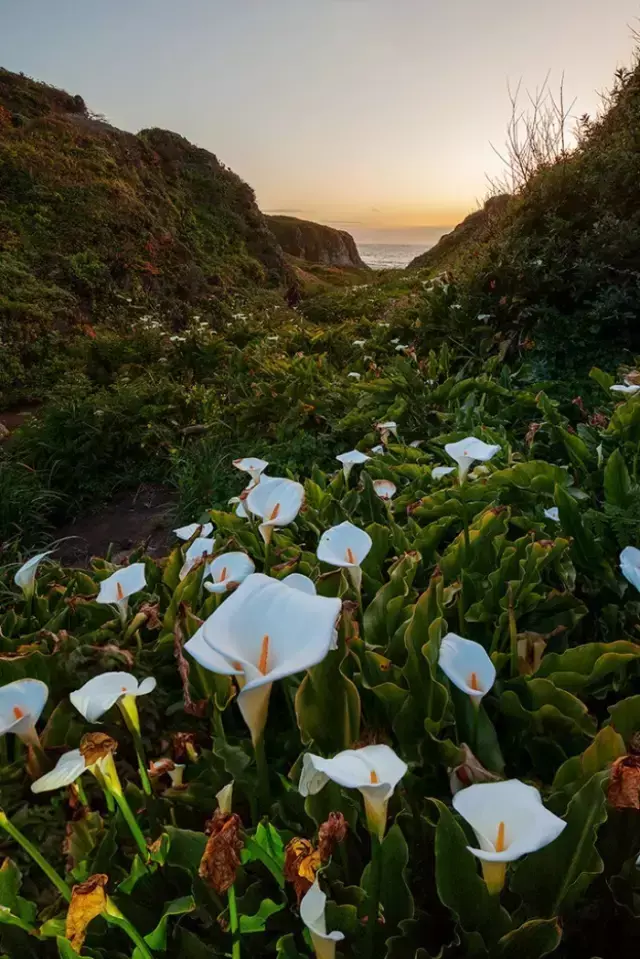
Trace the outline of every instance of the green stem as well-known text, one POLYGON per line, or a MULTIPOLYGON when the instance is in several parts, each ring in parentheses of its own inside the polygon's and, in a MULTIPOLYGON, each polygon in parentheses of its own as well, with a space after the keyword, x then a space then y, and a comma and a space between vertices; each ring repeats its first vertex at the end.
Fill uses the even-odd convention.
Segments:
POLYGON ((462 515, 464 531, 464 542, 465 546, 464 555, 464 565, 467 566, 470 561, 470 547, 469 524, 467 505, 463 499, 461 503, 462 509, 462 515))
POLYGON ((139 932, 132 924, 109 899, 107 908, 102 914, 108 923, 119 927, 127 934, 138 950, 142 959, 153 959, 153 955, 145 941, 139 932))
POLYGON ((142 786, 144 793, 150 797, 153 793, 147 770, 147 762, 139 726, 139 720, 136 703, 133 699, 132 709, 127 709, 124 700, 120 700, 118 704, 126 726, 132 738, 138 762, 138 768, 142 786))
POLYGON ((369 888, 369 904, 366 936, 365 955, 370 959, 375 959, 376 955, 375 951, 376 933, 378 924, 379 908, 382 874, 382 863, 381 844, 379 838, 371 833, 371 866, 369 888))
POLYGON ((228 889, 228 902, 230 921, 230 929, 232 936, 232 959, 240 959, 241 955, 241 949, 239 935, 239 924, 236 898, 234 884, 228 889))
POLYGON ((271 541, 265 543, 264 554, 263 572, 266 576, 270 574, 271 562, 271 551, 272 553, 271 541))
POLYGON ((258 779, 259 810, 261 815, 267 814, 270 808, 269 772, 266 757, 264 741, 264 735, 263 733, 254 745, 254 750, 258 779))
POLYGON ((8 835, 17 842, 42 870, 68 903, 71 899, 71 890, 62 878, 44 858, 39 851, 9 820, 4 812, 0 810, 0 828, 3 828, 8 835))
POLYGON ((519 674, 519 668, 517 644, 517 625, 513 600, 513 595, 512 586, 508 587, 508 618, 509 628, 510 650, 511 676, 516 678, 519 674))
POLYGON ((89 804, 85 789, 80 778, 79 777, 71 787, 74 790, 81 805, 88 808, 89 804))
POLYGON ((136 818, 123 793, 113 793, 115 801, 119 808, 128 826, 141 854, 144 862, 148 862, 149 851, 145 840, 136 818))
POLYGON ((463 595, 462 582, 460 584, 460 588, 457 599, 457 605, 459 625, 460 635, 464 637, 465 631, 464 599, 463 595))

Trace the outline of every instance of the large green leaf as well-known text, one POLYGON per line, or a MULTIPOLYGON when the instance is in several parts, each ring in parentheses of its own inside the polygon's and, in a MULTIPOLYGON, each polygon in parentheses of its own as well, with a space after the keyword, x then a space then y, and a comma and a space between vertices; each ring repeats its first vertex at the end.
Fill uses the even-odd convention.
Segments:
POLYGON ((631 480, 622 452, 616 448, 608 458, 604 473, 604 482, 605 500, 608 505, 621 509, 627 509, 632 499, 631 480))
MULTIPOLYGON (((409 850, 404 836, 398 824, 394 824, 388 831, 380 847, 380 854, 382 858, 382 881, 380 902, 383 910, 385 938, 393 933, 401 921, 412 917, 414 909, 413 898, 408 885, 406 872, 409 861, 409 850)), ((371 872, 371 867, 369 864, 364 870, 361 882, 362 888, 369 892, 371 872)))
POLYGON ((608 708, 610 715, 610 723, 614 728, 623 738, 628 744, 636 732, 640 731, 640 694, 627 698, 608 708))
POLYGON ((533 919, 508 933, 499 940, 496 951, 496 959, 541 959, 554 951, 560 943, 562 938, 562 930, 557 919, 533 919))
MULTIPOLYGON (((167 930, 168 922, 170 917, 184 915, 194 911, 196 907, 195 899, 190 895, 178 898, 171 901, 164 906, 162 916, 155 928, 151 932, 144 936, 145 943, 154 951, 165 951, 167 947, 167 930)), ((143 954, 137 946, 133 952, 131 959, 143 959, 143 954)))
POLYGON ((510 921, 508 914, 500 905, 499 898, 489 894, 486 884, 478 872, 478 861, 468 849, 467 837, 447 806, 437 800, 433 800, 440 814, 435 835, 435 866, 437 891, 441 900, 452 912, 466 933, 479 933, 487 947, 495 945, 499 939, 509 931, 510 921))
POLYGON ((620 640, 609 643, 588 643, 571 648, 560 654, 552 653, 544 655, 535 677, 550 679, 557 687, 570 691, 577 691, 586 686, 601 685, 604 680, 610 682, 617 677, 619 681, 617 688, 624 678, 626 665, 640 658, 640 646, 624 640, 620 640))
POLYGON ((537 916, 554 917, 567 911, 584 892, 593 879, 603 871, 603 863, 596 847, 596 843, 599 827, 607 820, 606 795, 603 787, 608 777, 607 771, 592 776, 573 797, 567 808, 565 819, 567 825, 556 840, 537 852, 529 854, 515 869, 511 883, 512 890, 522 897, 527 910, 537 916))

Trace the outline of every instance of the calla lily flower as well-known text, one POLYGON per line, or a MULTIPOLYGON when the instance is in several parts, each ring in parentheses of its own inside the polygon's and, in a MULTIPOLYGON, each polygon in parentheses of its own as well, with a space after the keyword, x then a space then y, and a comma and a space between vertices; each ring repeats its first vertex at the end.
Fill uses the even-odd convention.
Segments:
POLYGON ((528 853, 536 851, 555 841, 567 824, 544 807, 539 791, 534 787, 515 779, 501 782, 475 784, 456 793, 452 800, 454 808, 472 827, 477 837, 479 848, 468 846, 469 851, 482 861, 484 877, 490 891, 497 894, 504 884, 507 863, 514 861, 528 853))
POLYGON ((559 522, 560 520, 558 507, 556 506, 544 510, 545 517, 555 522, 559 522))
POLYGON ((75 782, 87 769, 86 762, 79 749, 73 749, 59 758, 54 769, 44 775, 32 783, 31 788, 32 792, 39 793, 63 788, 75 782))
POLYGON ((117 703, 126 715, 134 710, 137 717, 137 708, 134 700, 139 696, 151 693, 156 688, 156 680, 152 677, 148 677, 139 682, 131 673, 116 671, 104 673, 91 679, 80 688, 72 692, 69 697, 70 701, 89 723, 96 723, 110 709, 117 703))
POLYGON ((453 684, 471 697, 472 701, 478 705, 483 697, 489 692, 496 678, 496 669, 483 646, 476 642, 462 638, 451 631, 442 639, 439 654, 439 666, 453 684))
POLYGON ((383 445, 387 443, 390 434, 394 435, 397 440, 397 423, 394 421, 387 421, 376 424, 376 429, 380 432, 383 445))
POLYGON ((445 476, 455 471, 455 467, 445 466, 439 466, 432 469, 432 478, 437 481, 441 479, 445 476))
POLYGON ((372 540, 367 532, 346 521, 336 526, 331 528, 322 535, 317 550, 317 556, 319 560, 333 566, 347 569, 355 586, 359 588, 361 581, 361 564, 368 554, 372 547, 372 540))
POLYGON ((409 349, 409 346, 405 344, 399 344, 395 346, 395 350, 399 352, 401 352, 409 349))
POLYGON ((230 815, 232 811, 233 792, 234 782, 232 779, 228 784, 221 788, 216 795, 219 810, 225 815, 230 815))
POLYGON ((631 546, 629 546, 621 551, 619 559, 621 571, 626 579, 640 592, 640 550, 631 546))
POLYGON ((305 575, 298 573, 292 573, 280 581, 289 587, 296 589, 313 596, 317 595, 317 590, 314 581, 305 575))
POLYGON ((348 378, 351 378, 358 381, 361 379, 362 374, 358 372, 354 371, 352 371, 347 374, 348 378))
POLYGON ((473 462, 487 462, 500 451, 500 446, 487 444, 473 437, 468 437, 457 442, 445 444, 445 450, 450 457, 455 460, 458 465, 458 470, 460 482, 464 481, 473 462))
POLYGON ((204 537, 208 537, 213 529, 213 523, 208 523, 200 524, 195 522, 190 524, 173 530, 174 533, 180 540, 187 541, 193 537, 195 533, 199 531, 199 536, 204 537))
POLYGON ((381 479, 373 480, 373 487, 375 492, 379 497, 379 498, 387 501, 391 500, 397 491, 396 485, 392 481, 381 479))
POLYGON ((354 346, 361 347, 359 348, 364 347, 365 343, 366 345, 366 340, 364 339, 358 339, 360 340, 356 340, 352 341, 354 346))
POLYGON ((398 784, 409 768, 388 745, 370 745, 358 749, 342 751, 330 760, 310 753, 305 753, 298 789, 302 796, 315 795, 331 780, 341 786, 360 790, 364 798, 368 829, 381 840, 385 834, 388 802, 398 784))
POLYGON ((210 593, 224 593, 236 587, 245 580, 247 576, 255 572, 255 565, 250 557, 244 552, 239 551, 221 554, 209 564, 208 572, 212 578, 213 582, 205 581, 204 586, 210 593))
POLYGON ((373 453, 378 455, 382 454, 386 451, 385 450, 384 446, 379 444, 379 445, 374 446, 371 451, 373 453))
POLYGON ((257 573, 249 576, 214 612, 184 647, 201 666, 214 672, 238 677, 240 688, 238 703, 255 745, 262 737, 267 715, 271 688, 274 681, 306 670, 322 661, 331 647, 335 624, 341 609, 340 599, 309 595, 273 578, 257 573))
POLYGON ((15 584, 23 590, 25 596, 29 596, 34 592, 35 586, 35 580, 37 569, 42 560, 51 554, 53 551, 47 551, 32 557, 21 566, 17 571, 14 577, 15 584))
POLYGON ((179 575, 180 580, 184 579, 188 574, 198 563, 201 559, 212 556, 214 549, 214 540, 210 538, 198 537, 193 542, 188 548, 185 554, 185 559, 179 575))
POLYGON ((610 387, 610 391, 618 393, 628 395, 635 395, 640 389, 640 385, 634 384, 618 384, 610 387))
POLYGON ((122 621, 126 621, 128 609, 128 598, 146 586, 145 567, 143 563, 134 563, 115 572, 100 583, 100 587, 96 602, 103 604, 111 604, 118 608, 122 621))
POLYGON ((412 441, 409 443, 410 448, 419 448, 424 442, 424 440, 417 439, 412 441))
POLYGON ((326 895, 320 888, 317 877, 303 898, 300 904, 300 917, 309 931, 317 959, 334 959, 336 952, 336 943, 344 939, 344 933, 337 931, 327 933, 326 928, 325 910, 326 906, 326 895))
POLYGON ((349 476, 353 466, 363 464, 372 458, 358 450, 353 450, 339 455, 335 458, 342 464, 344 473, 345 480, 348 481, 349 476))
POLYGON ((263 539, 266 544, 270 543, 274 527, 286 526, 296 518, 302 506, 304 499, 304 488, 300 483, 284 478, 268 478, 264 477, 249 493, 245 502, 245 508, 262 518, 262 522, 259 527, 263 539))
POLYGON ((47 685, 43 682, 33 679, 24 679, 12 682, 0 687, 0 736, 10 732, 14 734, 28 745, 37 745, 39 741, 35 728, 37 722, 45 706, 49 692, 47 685))
POLYGON ((254 484, 259 481, 262 474, 269 464, 268 462, 258 458, 252 457, 245 457, 233 461, 233 466, 242 471, 249 473, 254 484))

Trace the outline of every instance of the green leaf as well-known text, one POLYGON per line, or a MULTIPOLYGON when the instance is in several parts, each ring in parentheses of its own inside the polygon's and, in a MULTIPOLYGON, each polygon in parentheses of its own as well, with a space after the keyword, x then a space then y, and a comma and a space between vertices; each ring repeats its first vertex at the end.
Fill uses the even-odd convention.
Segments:
POLYGON ((609 399, 611 399, 611 394, 610 390, 611 386, 615 384, 616 381, 614 376, 603 371, 597 367, 593 367, 590 371, 589 376, 592 379, 600 386, 609 399))
POLYGON ((574 905, 593 879, 603 871, 603 863, 595 845, 599 828, 607 819, 606 796, 603 786, 608 777, 608 772, 596 773, 574 796, 568 806, 565 818, 567 825, 558 838, 543 849, 529 855, 519 863, 514 872, 511 884, 513 891, 522 897, 528 910, 540 916, 551 917, 560 915, 574 905))
POLYGON ((562 940, 562 930, 556 918, 547 920, 541 919, 531 920, 508 933, 499 940, 496 951, 496 959, 541 959, 555 950, 562 940))
POLYGON ((478 932, 488 947, 494 944, 510 929, 509 915, 501 908, 498 897, 490 895, 484 881, 478 873, 478 861, 468 849, 467 837, 447 806, 437 800, 432 800, 440 813, 435 835, 435 860, 436 884, 439 898, 451 911, 467 933, 478 932))
POLYGON ((207 837, 202 833, 166 825, 165 830, 171 840, 166 862, 183 867, 192 875, 197 875, 199 867, 207 842, 207 837))
POLYGON ((598 684, 617 673, 621 682, 626 672, 625 666, 640 657, 640 646, 624 640, 619 640, 609 643, 588 643, 568 649, 563 654, 551 653, 544 656, 536 674, 537 678, 547 678, 559 688, 576 692, 586 686, 598 684))
POLYGON ((300 954, 296 946, 294 936, 290 934, 279 939, 276 944, 276 954, 279 959, 307 959, 309 953, 300 954))
POLYGON ((327 755, 348 748, 359 736, 361 704, 357 687, 345 674, 342 667, 348 655, 345 639, 342 629, 338 649, 330 652, 320 664, 308 670, 295 696, 295 710, 301 737, 304 743, 314 742, 319 750, 327 755))
MULTIPOLYGON (((380 847, 380 854, 382 858, 382 881, 380 902, 382 907, 385 924, 385 935, 389 936, 394 932, 401 921, 413 917, 414 903, 406 878, 406 872, 409 860, 409 850, 404 836, 397 822, 388 831, 380 847)), ((369 892, 371 869, 370 863, 364 870, 361 882, 363 888, 369 892)))
POLYGON ((91 959, 91 957, 81 955, 75 951, 68 939, 59 936, 55 938, 58 950, 59 959, 91 959))
MULTIPOLYGON (((155 929, 143 937, 146 943, 153 951, 165 951, 167 947, 167 930, 168 922, 170 917, 183 915, 194 911, 196 907, 195 899, 189 895, 172 900, 165 905, 162 916, 155 929)), ((143 959, 142 953, 137 946, 133 952, 131 959, 143 959)))
POLYGON ((260 861, 269 871, 282 889, 285 885, 284 874, 284 845, 279 833, 271 824, 259 823, 255 835, 246 837, 244 847, 241 853, 241 860, 243 864, 253 861, 260 861))
POLYGON ((610 723, 614 728, 623 738, 625 742, 629 743, 634 734, 640 729, 640 695, 635 695, 627 698, 608 708, 610 716, 610 723))
POLYGON ((277 903, 267 898, 262 900, 258 912, 252 915, 240 915, 239 922, 239 928, 240 934, 246 934, 262 932, 265 930, 268 918, 284 909, 285 903, 277 903))
POLYGON ((604 482, 605 500, 607 504, 622 509, 627 509, 632 499, 630 476, 621 449, 615 449, 608 459, 604 473, 604 482))

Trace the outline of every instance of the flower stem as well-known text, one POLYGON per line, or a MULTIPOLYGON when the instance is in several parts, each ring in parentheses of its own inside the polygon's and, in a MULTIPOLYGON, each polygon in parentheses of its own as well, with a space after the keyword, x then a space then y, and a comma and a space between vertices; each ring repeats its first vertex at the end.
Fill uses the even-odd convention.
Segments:
POLYGON ((142 858, 145 863, 148 861, 149 851, 145 840, 136 818, 123 793, 122 792, 112 794, 120 810, 140 851, 142 858))
POLYGON ((511 586, 508 587, 508 619, 509 627, 510 649, 511 677, 517 677, 519 674, 519 668, 517 644, 517 625, 513 600, 513 591, 511 586))
POLYGON ((465 546, 464 551, 464 566, 468 565, 470 561, 470 546, 469 523, 468 513, 466 501, 463 499, 461 503, 462 509, 462 514, 464 533, 464 542, 465 546))
POLYGON ((266 814, 269 810, 270 806, 270 798, 269 775, 264 742, 264 735, 263 733, 254 745, 254 752, 256 764, 258 780, 259 810, 262 815, 266 814))
POLYGON ((378 924, 379 908, 382 874, 382 862, 381 843, 377 835, 371 833, 371 867, 369 887, 369 904, 366 935, 365 955, 370 959, 375 959, 376 954, 375 950, 376 932, 378 924))
POLYGON ((42 870, 68 903, 71 899, 71 890, 62 878, 41 854, 37 848, 11 823, 4 812, 0 809, 0 828, 4 829, 6 833, 20 845, 24 850, 42 870))
POLYGON ((232 936, 232 959, 240 959, 241 955, 239 932, 239 924, 236 898, 234 884, 228 889, 228 902, 230 921, 230 929, 232 936))
POLYGON ((107 906, 102 915, 108 923, 115 925, 122 929, 128 936, 137 948, 142 959, 153 959, 152 953, 141 935, 131 922, 126 918, 109 898, 107 900, 107 906))
POLYGON ((152 796, 152 789, 147 771, 147 762, 140 730, 140 722, 135 697, 123 697, 118 703, 122 715, 126 726, 132 738, 138 762, 138 767, 142 786, 144 793, 148 796, 152 796))

